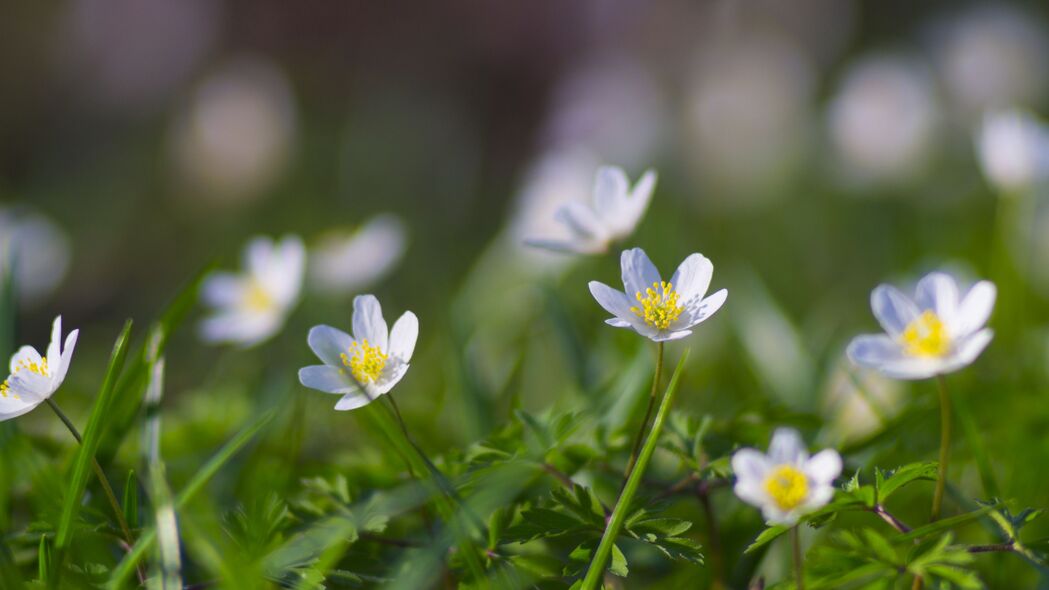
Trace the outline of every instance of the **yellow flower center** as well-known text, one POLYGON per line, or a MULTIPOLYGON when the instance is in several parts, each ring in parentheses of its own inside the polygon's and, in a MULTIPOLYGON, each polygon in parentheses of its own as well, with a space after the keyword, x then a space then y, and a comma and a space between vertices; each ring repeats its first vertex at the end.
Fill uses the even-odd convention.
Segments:
POLYGON ((352 344, 349 350, 349 356, 345 352, 340 355, 344 365, 349 368, 356 381, 362 384, 367 384, 376 382, 380 376, 386 364, 388 357, 378 346, 371 345, 366 338, 352 344))
POLYGON ((794 466, 788 465, 780 465, 771 472, 766 479, 764 485, 767 493, 779 509, 783 511, 789 511, 800 505, 806 498, 808 494, 808 482, 806 476, 794 466))
POLYGON ((902 344, 906 353, 912 356, 921 357, 937 357, 945 355, 950 350, 950 339, 944 324, 937 314, 930 310, 926 310, 906 327, 901 337, 902 344))
MULTIPOLYGON (((42 376, 49 376, 49 370, 46 358, 42 358, 40 363, 33 362, 24 359, 17 364, 12 375, 16 374, 23 369, 42 376)), ((9 379, 0 383, 0 397, 8 397, 10 389, 9 379)), ((18 399, 17 395, 13 396, 18 399)))
POLYGON ((667 329, 680 315, 684 311, 685 307, 679 304, 679 295, 673 288, 673 284, 666 282, 658 283, 654 282, 651 287, 646 289, 645 294, 639 291, 634 294, 641 307, 635 306, 630 308, 633 313, 640 317, 649 325, 661 330, 667 329))
POLYGON ((252 279, 249 284, 243 296, 242 304, 247 310, 258 312, 263 312, 272 308, 274 304, 272 297, 264 288, 259 281, 252 279))

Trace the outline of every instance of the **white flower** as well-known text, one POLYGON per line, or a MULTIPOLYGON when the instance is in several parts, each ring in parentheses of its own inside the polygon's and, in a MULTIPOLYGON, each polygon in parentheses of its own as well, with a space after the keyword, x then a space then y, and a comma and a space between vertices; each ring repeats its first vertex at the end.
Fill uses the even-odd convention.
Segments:
POLYGON ((201 323, 200 332, 203 339, 209 342, 231 342, 245 347, 257 344, 271 337, 283 324, 289 312, 298 299, 304 273, 305 251, 301 240, 296 236, 287 236, 278 243, 266 237, 256 237, 249 242, 244 251, 244 272, 239 274, 222 272, 210 276, 203 285, 202 297, 207 304, 216 308, 214 314, 201 323))
POLYGON ((734 489, 736 495, 743 501, 760 508, 767 522, 774 525, 793 525, 801 517, 827 504, 834 495, 833 480, 841 474, 842 462, 840 455, 832 449, 826 449, 810 458, 798 431, 782 427, 774 432, 767 456, 754 449, 741 449, 733 455, 731 463, 737 479, 734 489))
POLYGON ((1049 177, 1049 129, 1031 115, 1017 111, 1001 111, 986 114, 976 141, 976 146, 984 175, 999 189, 1008 192, 1017 192, 1027 189, 1049 177))
POLYGON ((559 208, 554 215, 555 220, 564 225, 570 232, 569 239, 552 239, 538 238, 525 240, 526 245, 556 251, 583 254, 604 253, 612 243, 630 236, 647 209, 656 181, 656 173, 649 169, 631 189, 626 173, 621 168, 605 166, 599 169, 594 180, 592 203, 588 204, 578 201, 570 201, 559 208))
POLYGON ((8 273, 7 266, 13 261, 16 286, 21 303, 31 306, 38 304, 60 284, 67 272, 71 256, 69 240, 63 231, 48 218, 27 208, 16 206, 8 208, 0 208, 0 285, 8 273))
POLYGON ((394 323, 392 330, 388 330, 379 301, 372 295, 362 295, 354 298, 352 324, 353 336, 329 326, 321 325, 313 327, 308 334, 308 345, 325 364, 303 367, 299 372, 299 380, 305 387, 343 396, 335 406, 335 410, 350 410, 362 407, 391 390, 407 373, 418 335, 418 320, 414 313, 407 311, 394 323))
POLYGON ((400 260, 405 250, 406 242, 406 233, 404 225, 398 218, 391 215, 380 215, 368 221, 357 231, 350 233, 335 233, 325 236, 311 252, 309 263, 309 277, 311 285, 317 290, 328 293, 345 293, 358 292, 385 276, 400 260))
POLYGON ((61 347, 61 315, 54 320, 50 344, 47 349, 47 357, 42 357, 32 346, 23 346, 10 359, 10 375, 0 386, 0 421, 11 419, 22 415, 32 410, 51 396, 61 385, 68 370, 79 332, 74 330, 68 334, 64 347, 61 347))
POLYGON ((887 334, 857 336, 848 346, 847 355, 856 364, 878 370, 888 376, 899 379, 923 379, 955 371, 973 362, 993 338, 993 331, 984 327, 992 311, 996 295, 995 285, 988 281, 977 282, 962 298, 955 278, 942 272, 934 272, 923 277, 917 285, 915 300, 911 299, 892 286, 881 284, 871 294, 872 311, 887 334))
POLYGON ((691 334, 691 328, 708 318, 722 306, 727 296, 727 290, 723 289, 705 298, 712 276, 713 264, 700 253, 691 254, 680 265, 669 282, 663 282, 658 271, 642 249, 634 248, 621 253, 622 277, 626 292, 618 291, 598 281, 590 281, 590 291, 601 306, 616 317, 605 320, 609 325, 630 329, 657 342, 679 339, 691 334))

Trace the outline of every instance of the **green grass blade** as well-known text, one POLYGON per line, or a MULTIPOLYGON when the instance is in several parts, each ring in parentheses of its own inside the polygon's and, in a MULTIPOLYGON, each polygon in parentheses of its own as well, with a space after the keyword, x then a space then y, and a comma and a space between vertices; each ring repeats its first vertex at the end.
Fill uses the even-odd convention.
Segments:
MULTIPOLYGON (((260 416, 257 420, 245 428, 226 444, 195 474, 184 488, 175 498, 175 511, 180 510, 202 490, 209 480, 263 429, 274 419, 275 411, 269 411, 260 416)), ((120 588, 134 572, 136 566, 156 540, 156 529, 149 529, 142 534, 136 544, 113 571, 107 584, 107 588, 120 588)))
POLYGON ((135 471, 133 469, 128 471, 128 476, 125 483, 122 504, 124 511, 125 520, 132 529, 138 528, 138 489, 135 471))
POLYGON ((595 590, 603 577, 605 567, 613 551, 616 539, 627 516, 631 503, 643 477, 644 473, 657 445, 660 434, 676 394, 678 383, 689 354, 687 348, 679 361, 664 395, 655 419, 635 465, 617 502, 581 586, 582 590, 595 590))
POLYGON ((58 553, 56 560, 56 571, 60 570, 64 551, 71 542, 75 520, 81 506, 81 499, 87 485, 96 451, 106 428, 108 428, 108 412, 112 405, 116 382, 125 362, 132 323, 129 319, 115 344, 101 389, 96 399, 86 428, 83 434, 83 440, 77 449, 71 475, 65 497, 55 540, 55 548, 58 553))

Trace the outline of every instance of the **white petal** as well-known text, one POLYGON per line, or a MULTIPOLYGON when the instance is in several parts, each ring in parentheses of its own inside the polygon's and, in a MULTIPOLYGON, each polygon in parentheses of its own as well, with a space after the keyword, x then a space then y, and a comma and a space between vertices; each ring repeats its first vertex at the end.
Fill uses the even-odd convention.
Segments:
POLYGON ((650 169, 646 171, 636 183, 631 191, 629 198, 632 208, 639 214, 643 214, 649 203, 657 181, 657 175, 655 171, 650 169))
POLYGON ((356 394, 347 394, 338 401, 334 408, 336 411, 346 411, 356 409, 364 406, 374 400, 364 393, 358 393, 356 394))
POLYGON ((62 383, 68 371, 78 338, 79 330, 75 329, 67 335, 64 346, 62 350, 58 366, 53 378, 56 387, 62 383))
POLYGON ((377 395, 385 394, 394 388, 406 374, 409 367, 408 363, 399 363, 385 368, 379 382, 376 383, 368 388, 370 393, 377 395))
POLYGON ((772 465, 802 465, 807 457, 807 450, 798 431, 791 428, 779 428, 774 431, 769 447, 768 459, 772 465))
POLYGON ((901 358, 887 360, 877 369, 885 375, 894 379, 907 380, 918 380, 927 379, 945 372, 945 360, 937 358, 924 358, 908 357, 901 354, 901 358))
POLYGON ((959 306, 956 323, 956 335, 965 336, 983 327, 987 322, 992 312, 996 297, 996 288, 994 284, 988 281, 979 281, 967 293, 959 306))
POLYGON ((648 337, 656 342, 666 342, 684 338, 692 334, 692 330, 686 329, 685 330, 669 331, 660 331, 656 334, 648 337))
POLYGON ((990 329, 983 329, 969 336, 957 345, 957 349, 945 362, 942 373, 952 372, 969 365, 981 354, 993 338, 993 331, 990 329))
POLYGON ((266 271, 263 278, 266 289, 277 302, 283 307, 290 307, 298 298, 302 284, 305 271, 306 255, 304 246, 301 239, 297 236, 292 235, 284 238, 276 247, 272 255, 271 265, 266 271))
POLYGON ((245 248, 244 255, 244 266, 248 273, 256 277, 260 277, 266 274, 271 262, 275 245, 272 239, 265 236, 256 236, 249 241, 245 248))
POLYGON ((61 360, 61 337, 62 327, 61 316, 57 316, 53 323, 51 337, 47 351, 47 358, 49 370, 52 374, 58 370, 61 360))
POLYGON ((238 305, 244 298, 246 282, 243 276, 231 273, 221 272, 213 273, 206 278, 201 288, 201 298, 207 305, 215 307, 228 307, 238 305))
POLYGON ((308 334, 308 344, 311 350, 327 365, 340 368, 343 364, 341 355, 349 353, 353 340, 350 335, 333 327, 325 325, 320 325, 312 327, 308 334))
POLYGON ((745 448, 737 451, 732 456, 731 463, 733 471, 736 476, 738 481, 750 480, 763 482, 771 466, 767 457, 759 451, 749 448, 745 448))
POLYGON ((601 307, 629 325, 632 324, 637 317, 630 309, 633 305, 632 301, 626 294, 598 281, 590 281, 589 286, 590 292, 601 307))
POLYGON ((202 321, 200 325, 200 335, 205 341, 215 343, 225 342, 234 343, 243 347, 249 347, 260 343, 271 337, 281 327, 283 320, 283 315, 274 312, 262 313, 245 313, 238 310, 230 312, 223 312, 202 321))
POLYGON ((688 311, 687 318, 679 318, 679 321, 683 319, 687 326, 691 327, 706 320, 721 308, 727 299, 727 289, 722 289, 702 300, 699 305, 688 311))
POLYGON ((39 404, 43 402, 43 398, 35 397, 28 399, 24 395, 13 392, 9 392, 6 396, 0 396, 0 421, 5 421, 25 414, 36 408, 39 404))
POLYGON ((895 337, 900 335, 906 327, 910 323, 919 315, 918 307, 907 297, 894 287, 883 284, 873 290, 871 296, 871 304, 873 313, 885 331, 891 336, 895 337))
POLYGON ((692 253, 679 266, 670 281, 680 297, 679 302, 685 306, 698 305, 710 286, 713 270, 713 266, 710 260, 698 253, 692 253))
POLYGON ((534 239, 530 238, 524 240, 525 245, 532 247, 560 253, 583 254, 596 254, 605 252, 609 242, 602 240, 585 239, 581 237, 573 240, 534 239))
POLYGON ((736 496, 745 502, 757 507, 762 507, 768 503, 769 499, 762 481, 753 479, 740 479, 734 486, 733 490, 736 496))
POLYGON ((630 322, 617 318, 610 318, 605 320, 605 323, 611 326, 619 328, 631 328, 634 326, 630 322))
POLYGON ((809 495, 802 504, 794 511, 799 515, 807 514, 824 506, 832 499, 836 489, 832 485, 822 484, 816 484, 809 491, 809 495))
POLYGON ((559 208, 555 213, 555 219, 568 227, 575 236, 589 240, 607 240, 608 232, 593 210, 585 204, 579 201, 570 201, 559 208))
POLYGON ((300 383, 306 387, 327 393, 340 394, 346 394, 360 391, 360 389, 352 379, 343 371, 335 367, 327 365, 312 365, 300 369, 298 375, 300 383))
POLYGON ((629 297, 634 297, 638 292, 643 293, 655 283, 661 283, 661 278, 658 271, 644 251, 639 247, 623 251, 621 258, 622 277, 626 293, 629 297))
POLYGON ((810 458, 806 464, 804 470, 807 476, 812 480, 821 484, 829 484, 840 475, 842 468, 842 460, 839 454, 833 449, 825 449, 810 458))
POLYGON ((766 502, 762 507, 762 512, 768 525, 778 525, 791 526, 798 522, 799 516, 798 512, 794 510, 787 512, 782 511, 772 502, 766 502))
POLYGON ((846 353, 849 359, 855 364, 871 368, 877 368, 886 361, 901 359, 903 355, 900 345, 886 334, 870 334, 855 337, 847 347, 846 353))
POLYGON ((50 377, 45 376, 29 371, 24 370, 9 377, 8 382, 11 392, 30 402, 35 400, 40 401, 49 397, 54 393, 55 388, 50 377))
POLYGON ((916 304, 920 310, 932 310, 942 319, 949 319, 955 316, 958 306, 959 296, 957 283, 954 278, 944 272, 934 272, 927 275, 920 280, 916 288, 916 304))
POLYGON ((416 315, 410 311, 406 311, 394 324, 390 333, 389 354, 396 357, 403 362, 407 362, 411 359, 417 340, 419 329, 419 324, 416 315))
POLYGON ((377 346, 384 351, 388 350, 388 341, 389 333, 387 325, 383 317, 380 304, 376 297, 370 294, 355 297, 353 304, 353 313, 352 322, 354 340, 366 340, 373 346, 377 346))
POLYGON ((25 364, 41 364, 42 358, 40 354, 31 346, 26 345, 21 347, 11 358, 9 365, 9 372, 14 374, 20 365, 25 364))
POLYGON ((616 215, 621 211, 629 190, 629 182, 625 173, 621 168, 612 166, 603 166, 597 171, 594 182, 593 195, 594 208, 599 216, 616 215))

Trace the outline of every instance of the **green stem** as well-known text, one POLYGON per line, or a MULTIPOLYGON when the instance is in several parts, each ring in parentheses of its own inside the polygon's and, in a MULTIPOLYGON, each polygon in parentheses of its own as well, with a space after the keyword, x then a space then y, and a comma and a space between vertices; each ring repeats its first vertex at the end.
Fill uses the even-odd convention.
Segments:
POLYGON ((931 515, 931 521, 938 520, 941 514, 942 504, 949 462, 951 434, 951 405, 945 379, 942 375, 937 375, 937 380, 940 400, 941 414, 941 436, 937 479, 933 499, 931 515))
POLYGON ((796 583, 796 590, 804 590, 804 578, 803 561, 799 529, 799 525, 795 524, 791 529, 791 535, 793 559, 794 571, 796 583))
POLYGON ((638 432, 637 432, 624 475, 624 482, 629 476, 634 466, 654 407, 657 395, 660 378, 663 366, 664 350, 664 342, 658 342, 655 370, 650 395, 645 414, 638 432))
POLYGON ((581 585, 581 590, 595 590, 602 580, 606 564, 612 552, 615 541, 626 519, 634 496, 640 484, 646 468, 656 448, 660 434, 668 415, 677 391, 677 385, 688 356, 688 350, 686 350, 679 362, 664 395, 651 429, 638 457, 636 466, 631 472, 621 493, 581 585))

